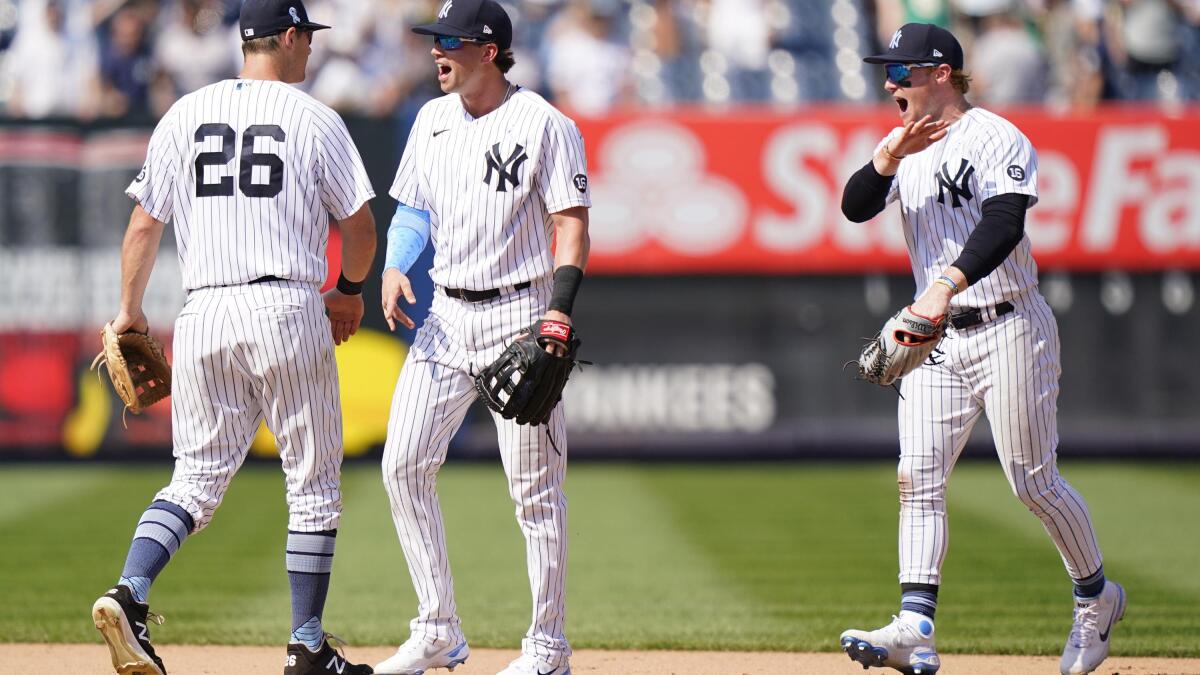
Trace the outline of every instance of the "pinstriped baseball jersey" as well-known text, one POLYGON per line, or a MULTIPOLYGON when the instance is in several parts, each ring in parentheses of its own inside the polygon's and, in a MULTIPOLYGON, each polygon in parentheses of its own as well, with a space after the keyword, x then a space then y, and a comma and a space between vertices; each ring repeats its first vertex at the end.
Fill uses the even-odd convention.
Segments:
POLYGON ((224 80, 180 98, 158 124, 150 141, 145 165, 126 192, 153 217, 162 222, 174 222, 184 286, 187 290, 244 283, 264 276, 320 284, 327 276, 328 213, 340 220, 353 214, 374 195, 359 154, 341 118, 334 111, 290 85, 275 81, 224 80))
MULTIPOLYGON (((440 643, 458 644, 463 638, 455 601, 441 513, 432 477, 445 460, 448 446, 477 395, 471 376, 496 358, 522 329, 544 316, 551 293, 553 213, 590 204, 582 137, 575 125, 536 94, 511 87, 499 107, 477 119, 466 113, 459 95, 451 94, 424 105, 413 127, 391 193, 400 203, 429 212, 435 257, 431 277, 440 287, 501 291, 499 297, 475 302, 438 292, 408 354, 396 386, 383 459, 383 471, 393 517, 418 599, 418 615, 410 624, 413 635, 440 643), (526 289, 511 287, 532 281, 526 289)), ((502 461, 525 540, 534 616, 521 648, 524 654, 552 663, 565 663, 572 651, 564 633, 567 550, 566 503, 563 487, 568 449, 565 418, 561 404, 545 426, 521 425, 493 413, 502 461)))
POLYGON ((518 87, 499 108, 477 119, 467 113, 456 93, 425 103, 414 124, 390 193, 399 203, 430 212, 431 240, 436 254, 430 276, 439 286, 477 290, 500 288, 547 277, 554 271, 550 245, 553 229, 549 215, 576 206, 591 207, 583 140, 576 125, 537 94, 518 87))
MULTIPOLYGON (((929 360, 902 381, 898 409, 901 455, 898 471, 901 505, 899 549, 901 583, 939 584, 948 544, 945 492, 950 473, 980 417, 986 413, 1001 464, 1016 496, 1042 521, 1072 579, 1086 579, 1102 568, 1102 559, 1086 502, 1057 471, 1057 399, 1061 369, 1059 336, 1053 313, 1037 290, 1037 270, 1028 236, 1024 236, 999 267, 952 299, 950 312, 979 307, 982 323, 961 328, 951 327, 929 360), (1003 301, 1012 305, 1003 313, 990 309, 1003 301)), ((1024 194, 1036 203, 1037 159, 1030 142, 1013 124, 986 110, 972 108, 947 128, 946 137, 904 158, 891 185, 887 201, 899 201, 918 297, 957 259, 981 217, 982 202, 1001 194, 1024 194)))
MULTIPOLYGON (((1012 124, 994 113, 975 107, 947 129, 946 137, 901 162, 886 201, 900 201, 902 220, 919 295, 958 258, 982 214, 982 203, 991 197, 1008 193, 1029 195, 1031 207, 1037 200, 1037 156, 1028 139, 1012 124)), ((1032 257, 1030 240, 1026 234, 999 268, 952 299, 952 308, 988 307, 1016 296, 1037 286, 1037 266, 1032 257)), ((898 127, 889 134, 875 151, 901 131, 898 127)))

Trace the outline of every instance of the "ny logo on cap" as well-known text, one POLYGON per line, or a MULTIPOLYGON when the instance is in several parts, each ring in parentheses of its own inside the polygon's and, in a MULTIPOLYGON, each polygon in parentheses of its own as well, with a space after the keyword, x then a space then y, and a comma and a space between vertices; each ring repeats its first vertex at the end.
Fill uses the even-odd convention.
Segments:
POLYGON ((899 46, 902 34, 902 30, 897 30, 893 35, 890 42, 888 46, 889 49, 895 49, 899 46))
POLYGON ((301 20, 295 7, 289 7, 289 14, 294 24, 300 24, 301 20))
POLYGON ((440 10, 438 14, 438 19, 445 19, 448 15, 451 8, 453 4, 453 0, 447 0, 440 10))

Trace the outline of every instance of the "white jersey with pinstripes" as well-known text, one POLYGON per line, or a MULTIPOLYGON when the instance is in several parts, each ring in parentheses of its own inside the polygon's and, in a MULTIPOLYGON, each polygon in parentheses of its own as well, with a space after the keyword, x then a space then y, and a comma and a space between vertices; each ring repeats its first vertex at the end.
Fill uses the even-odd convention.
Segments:
POLYGON ((126 191, 151 217, 174 226, 187 300, 175 323, 173 346, 172 432, 176 468, 171 482, 155 497, 181 506, 193 516, 196 531, 207 526, 264 419, 276 439, 286 479, 290 531, 303 533, 336 530, 341 511, 342 426, 337 369, 329 323, 319 289, 327 275, 328 214, 340 220, 353 215, 374 195, 360 157, 341 119, 330 109, 287 84, 275 81, 229 80, 210 85, 180 99, 161 120, 150 140, 145 167, 126 191))
MULTIPOLYGON (((978 307, 982 323, 962 328, 951 327, 928 361, 902 380, 898 412, 901 452, 898 470, 901 504, 899 550, 901 583, 939 584, 948 543, 945 493, 949 476, 977 421, 986 413, 999 458, 1015 496, 1041 520, 1071 577, 1084 580, 1102 568, 1102 558, 1086 503, 1058 472, 1056 464, 1058 437, 1056 415, 1061 367, 1058 328, 1050 308, 1037 290, 1037 270, 1028 236, 1023 236, 1014 249, 996 269, 951 300, 951 314, 978 307), (1012 305, 1002 314, 993 308, 1004 301, 1012 305)), ((1037 199, 1037 157, 1028 139, 1009 121, 980 108, 972 108, 948 128, 944 138, 902 160, 887 201, 898 201, 919 297, 956 260, 981 218, 981 203, 997 195, 1018 193, 1037 199)))
MULTIPOLYGON (((1032 145, 1020 130, 1003 118, 976 106, 968 110, 962 118, 948 127, 946 137, 902 161, 888 194, 887 202, 899 201, 904 230, 919 294, 957 259, 982 215, 982 203, 993 196, 1009 193, 1029 195, 1031 207, 1037 200, 1037 157, 1032 145)), ((1012 298, 1037 286, 1037 268, 1032 256, 1030 241, 1027 234, 998 268, 952 300, 952 308, 988 307, 1012 298)), ((891 140, 901 129, 897 127, 879 145, 891 140)))
POLYGON ((331 109, 288 84, 276 81, 224 80, 191 93, 174 104, 155 129, 150 142, 145 165, 126 193, 160 222, 174 224, 184 286, 188 290, 239 284, 267 276, 319 284, 327 277, 325 250, 329 235, 328 214, 339 220, 350 216, 374 195, 360 157, 341 118, 331 109))
MULTIPOLYGON (((478 395, 471 377, 500 354, 521 330, 544 316, 551 294, 553 213, 590 205, 582 136, 574 123, 532 92, 513 88, 496 109, 477 119, 467 114, 458 95, 448 95, 425 104, 413 126, 391 193, 400 203, 430 212, 434 262, 430 277, 439 287, 477 291, 499 289, 499 296, 473 302, 436 291, 428 318, 418 331, 396 385, 383 457, 384 479, 396 527, 418 600, 418 614, 409 625, 413 634, 440 643, 458 644, 463 638, 455 600, 444 529, 433 476, 446 459, 449 443, 478 395)), ((526 547, 533 617, 521 647, 524 653, 555 665, 565 665, 572 651, 565 635, 565 575, 567 563, 566 499, 563 490, 568 449, 565 416, 560 403, 545 426, 521 425, 494 413, 500 454, 526 547)))
POLYGON ((431 100, 420 111, 411 132, 390 193, 399 203, 430 212, 431 240, 436 254, 430 276, 438 286, 476 290, 500 288, 547 277, 554 271, 550 243, 553 232, 550 215, 576 206, 591 207, 583 140, 576 124, 535 93, 517 87, 506 101, 493 111, 477 119, 467 113, 457 93, 431 100))

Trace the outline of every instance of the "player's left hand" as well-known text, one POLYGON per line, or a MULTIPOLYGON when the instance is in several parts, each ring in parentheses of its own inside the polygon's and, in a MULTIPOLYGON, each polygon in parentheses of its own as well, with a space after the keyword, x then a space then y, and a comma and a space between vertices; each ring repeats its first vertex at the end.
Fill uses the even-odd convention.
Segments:
MULTIPOLYGON (((541 320, 557 321, 568 325, 572 325, 570 316, 560 311, 554 310, 547 310, 541 320)), ((557 356, 564 356, 567 352, 566 346, 560 343, 552 342, 548 342, 545 346, 545 351, 557 356)))
POLYGON ((335 288, 328 291, 322 296, 327 309, 327 313, 331 326, 332 336, 336 346, 346 341, 358 331, 364 312, 364 306, 361 294, 355 295, 347 295, 342 293, 335 288))
POLYGON ((139 308, 132 311, 121 310, 118 314, 111 322, 114 330, 118 335, 130 331, 144 334, 148 334, 148 321, 143 311, 139 308))
POLYGON ((911 311, 919 316, 928 317, 940 317, 946 315, 953 294, 951 290, 941 283, 930 284, 928 289, 911 305, 911 311))

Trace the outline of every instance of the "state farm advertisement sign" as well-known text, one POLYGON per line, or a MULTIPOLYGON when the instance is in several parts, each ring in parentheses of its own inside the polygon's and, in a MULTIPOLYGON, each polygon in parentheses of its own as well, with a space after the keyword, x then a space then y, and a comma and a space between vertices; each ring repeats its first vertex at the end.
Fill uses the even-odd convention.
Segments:
MULTIPOLYGON (((824 108, 788 114, 757 111, 644 113, 578 121, 587 144, 593 203, 589 273, 773 273, 903 271, 910 270, 897 208, 893 205, 867 224, 849 223, 839 211, 844 180, 868 160, 876 144, 896 124, 897 116, 886 110, 824 108)), ((1070 270, 1200 268, 1200 108, 1169 117, 1153 109, 1106 109, 1093 114, 1058 116, 1039 111, 1005 113, 1030 139, 1038 153, 1040 202, 1028 213, 1027 230, 1041 268, 1070 270)))

